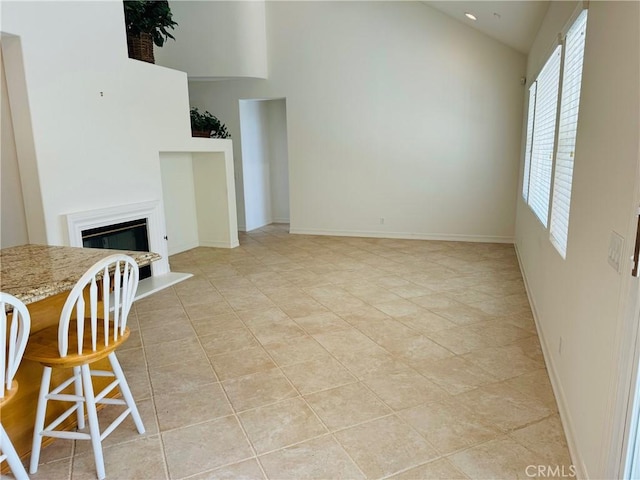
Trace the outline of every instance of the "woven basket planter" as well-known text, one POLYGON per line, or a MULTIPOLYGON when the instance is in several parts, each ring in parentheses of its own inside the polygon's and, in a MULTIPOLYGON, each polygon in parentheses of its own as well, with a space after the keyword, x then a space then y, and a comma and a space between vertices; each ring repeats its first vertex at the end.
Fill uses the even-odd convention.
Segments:
POLYGON ((192 130, 192 137, 203 137, 210 138, 211 134, 211 132, 210 131, 192 130))
POLYGON ((145 33, 141 33, 137 36, 127 33, 127 42, 129 57, 135 59, 151 63, 155 63, 153 47, 154 48, 153 40, 151 34, 145 33))

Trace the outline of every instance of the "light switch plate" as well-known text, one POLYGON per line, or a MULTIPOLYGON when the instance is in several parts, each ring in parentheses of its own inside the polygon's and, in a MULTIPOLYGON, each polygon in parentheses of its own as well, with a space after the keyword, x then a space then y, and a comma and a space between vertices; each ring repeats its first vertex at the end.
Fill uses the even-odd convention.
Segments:
POLYGON ((620 262, 622 254, 624 243, 624 238, 618 234, 614 231, 611 232, 610 243, 608 253, 608 263, 617 271, 615 272, 620 272, 620 262))

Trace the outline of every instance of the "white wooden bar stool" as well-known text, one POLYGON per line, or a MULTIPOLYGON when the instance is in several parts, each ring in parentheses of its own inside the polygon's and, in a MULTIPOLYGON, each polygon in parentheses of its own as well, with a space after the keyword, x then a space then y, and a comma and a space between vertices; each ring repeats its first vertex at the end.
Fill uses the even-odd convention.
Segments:
MULTIPOLYGON (((0 347, 2 354, 0 354, 0 378, 1 382, 0 395, 0 409, 11 401, 18 389, 18 384, 14 378, 24 353, 30 330, 30 316, 26 306, 17 298, 9 294, 0 292, 0 347), (7 314, 7 305, 12 309, 12 313, 7 314)), ((0 462, 6 460, 14 476, 19 480, 28 479, 27 473, 17 453, 0 422, 0 462)))
POLYGON ((139 275, 138 266, 131 257, 117 253, 97 262, 80 279, 70 293, 62 309, 59 324, 34 333, 30 338, 24 357, 40 363, 44 366, 37 408, 29 473, 37 472, 43 437, 91 440, 98 478, 102 480, 105 476, 102 442, 130 413, 140 435, 145 432, 144 427, 115 351, 128 337, 127 319, 138 284, 139 275), (101 433, 99 427, 96 404, 125 405, 124 411, 101 433), (48 401, 60 401, 74 404, 46 427, 45 416, 48 401), (79 429, 84 429, 84 407, 87 414, 89 433, 55 430, 61 423, 75 413, 79 429), (52 368, 73 368, 73 374, 64 382, 50 390, 52 368), (115 378, 103 390, 95 394, 91 376, 115 378), (90 364, 107 357, 113 371, 90 370, 90 364), (123 398, 107 398, 107 395, 117 386, 123 398), (63 393, 72 386, 74 393, 63 393))

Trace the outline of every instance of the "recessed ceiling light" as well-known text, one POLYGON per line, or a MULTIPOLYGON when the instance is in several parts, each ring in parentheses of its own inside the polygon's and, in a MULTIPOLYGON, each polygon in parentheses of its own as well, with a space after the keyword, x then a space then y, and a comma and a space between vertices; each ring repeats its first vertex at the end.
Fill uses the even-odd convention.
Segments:
POLYGON ((471 13, 467 12, 465 12, 465 16, 470 19, 474 21, 478 20, 477 19, 477 17, 471 13))

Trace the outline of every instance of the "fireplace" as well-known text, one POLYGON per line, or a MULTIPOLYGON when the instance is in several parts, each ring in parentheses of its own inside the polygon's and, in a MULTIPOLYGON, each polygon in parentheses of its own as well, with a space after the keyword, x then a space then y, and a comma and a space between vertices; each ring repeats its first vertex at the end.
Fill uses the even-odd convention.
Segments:
POLYGON ((66 214, 70 246, 93 248, 102 248, 137 251, 152 251, 163 257, 146 267, 147 274, 142 272, 145 268, 140 269, 140 281, 136 295, 137 300, 192 277, 190 273, 171 272, 169 267, 164 217, 161 202, 150 201, 66 214))
MULTIPOLYGON (((136 220, 82 230, 82 239, 83 247, 136 251, 149 251, 149 239, 146 218, 141 218, 136 220)), ((148 265, 140 268, 140 280, 151 277, 151 266, 148 265)))
POLYGON ((152 263, 150 267, 150 273, 152 277, 165 274, 170 272, 168 261, 165 226, 161 205, 159 202, 144 202, 66 214, 70 246, 140 251, 152 251, 161 255, 161 259, 152 263))

